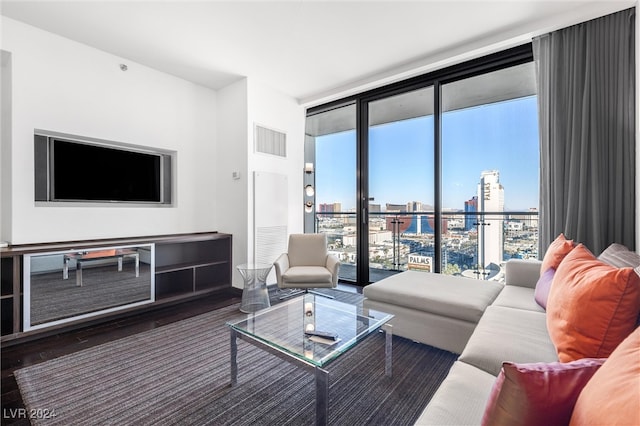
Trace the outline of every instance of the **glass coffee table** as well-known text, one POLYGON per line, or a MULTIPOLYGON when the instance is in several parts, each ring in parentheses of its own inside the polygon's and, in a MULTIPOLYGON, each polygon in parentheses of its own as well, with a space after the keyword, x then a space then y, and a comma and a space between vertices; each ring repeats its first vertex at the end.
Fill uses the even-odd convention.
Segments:
POLYGON ((329 372, 323 368, 380 328, 385 331, 385 375, 392 376, 392 327, 388 322, 394 315, 368 309, 364 315, 358 313, 358 307, 335 300, 312 294, 301 296, 246 316, 246 319, 226 323, 230 328, 231 362, 231 386, 237 385, 238 370, 237 363, 237 338, 240 338, 291 363, 307 369, 315 375, 316 399, 316 425, 326 425, 328 418, 328 408, 329 372), (314 331, 331 333, 337 336, 336 340, 329 339, 305 333, 314 331))

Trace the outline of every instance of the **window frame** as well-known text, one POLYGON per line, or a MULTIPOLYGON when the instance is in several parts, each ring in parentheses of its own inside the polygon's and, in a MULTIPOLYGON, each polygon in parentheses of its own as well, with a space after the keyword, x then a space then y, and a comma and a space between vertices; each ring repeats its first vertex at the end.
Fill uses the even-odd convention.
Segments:
MULTIPOLYGON (((356 104, 356 183, 357 187, 356 222, 358 226, 358 243, 357 280, 359 285, 369 285, 369 275, 368 252, 369 247, 368 232, 368 224, 363 227, 368 209, 369 180, 368 159, 368 131, 369 123, 368 104, 372 102, 431 86, 434 88, 434 206, 434 272, 438 273, 442 272, 442 174, 441 85, 534 61, 531 42, 505 50, 481 57, 366 91, 307 109, 305 118, 351 104, 356 104)), ((315 225, 306 223, 308 215, 305 215, 305 232, 311 232, 315 225)), ((315 210, 311 216, 315 217, 315 210)))

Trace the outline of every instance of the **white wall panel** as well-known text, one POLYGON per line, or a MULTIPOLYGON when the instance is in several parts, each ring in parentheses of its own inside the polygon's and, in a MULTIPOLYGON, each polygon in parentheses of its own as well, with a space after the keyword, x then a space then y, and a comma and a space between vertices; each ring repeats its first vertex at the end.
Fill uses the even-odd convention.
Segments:
POLYGON ((287 251, 288 233, 288 181, 287 176, 282 174, 257 171, 254 175, 254 258, 256 262, 267 263, 273 263, 279 255, 287 251))

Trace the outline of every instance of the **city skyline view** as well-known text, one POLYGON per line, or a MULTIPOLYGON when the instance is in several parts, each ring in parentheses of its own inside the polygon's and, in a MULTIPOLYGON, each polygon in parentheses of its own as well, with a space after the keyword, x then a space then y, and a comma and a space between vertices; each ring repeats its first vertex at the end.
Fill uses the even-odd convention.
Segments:
MULTIPOLYGON (((483 171, 494 170, 499 171, 499 181, 504 186, 505 211, 527 211, 532 208, 538 208, 539 188, 539 146, 536 95, 446 112, 442 116, 442 205, 444 209, 464 210, 464 202, 477 195, 477 187, 483 171)), ((369 129, 369 195, 374 198, 371 203, 380 205, 383 210, 386 204, 405 204, 414 200, 432 206, 434 202, 434 167, 433 116, 429 115, 375 126, 369 129)), ((316 143, 316 205, 340 203, 343 211, 353 211, 356 203, 356 134, 354 130, 317 137, 316 143)))

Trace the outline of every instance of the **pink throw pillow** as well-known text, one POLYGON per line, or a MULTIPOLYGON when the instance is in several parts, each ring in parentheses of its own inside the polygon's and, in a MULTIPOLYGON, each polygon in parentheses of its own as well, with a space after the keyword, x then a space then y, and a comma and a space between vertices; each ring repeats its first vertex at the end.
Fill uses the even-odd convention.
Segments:
POLYGON ((534 298, 538 305, 546 310, 547 302, 555 272, 555 268, 550 268, 545 271, 541 275, 536 284, 534 294, 534 298))
POLYGON ((564 363, 557 362, 549 363, 539 363, 517 364, 509 362, 504 362, 503 367, 492 389, 482 420, 482 426, 509 425, 565 425, 569 423, 575 403, 582 389, 597 370, 604 363, 605 359, 585 358, 580 360, 564 363))

